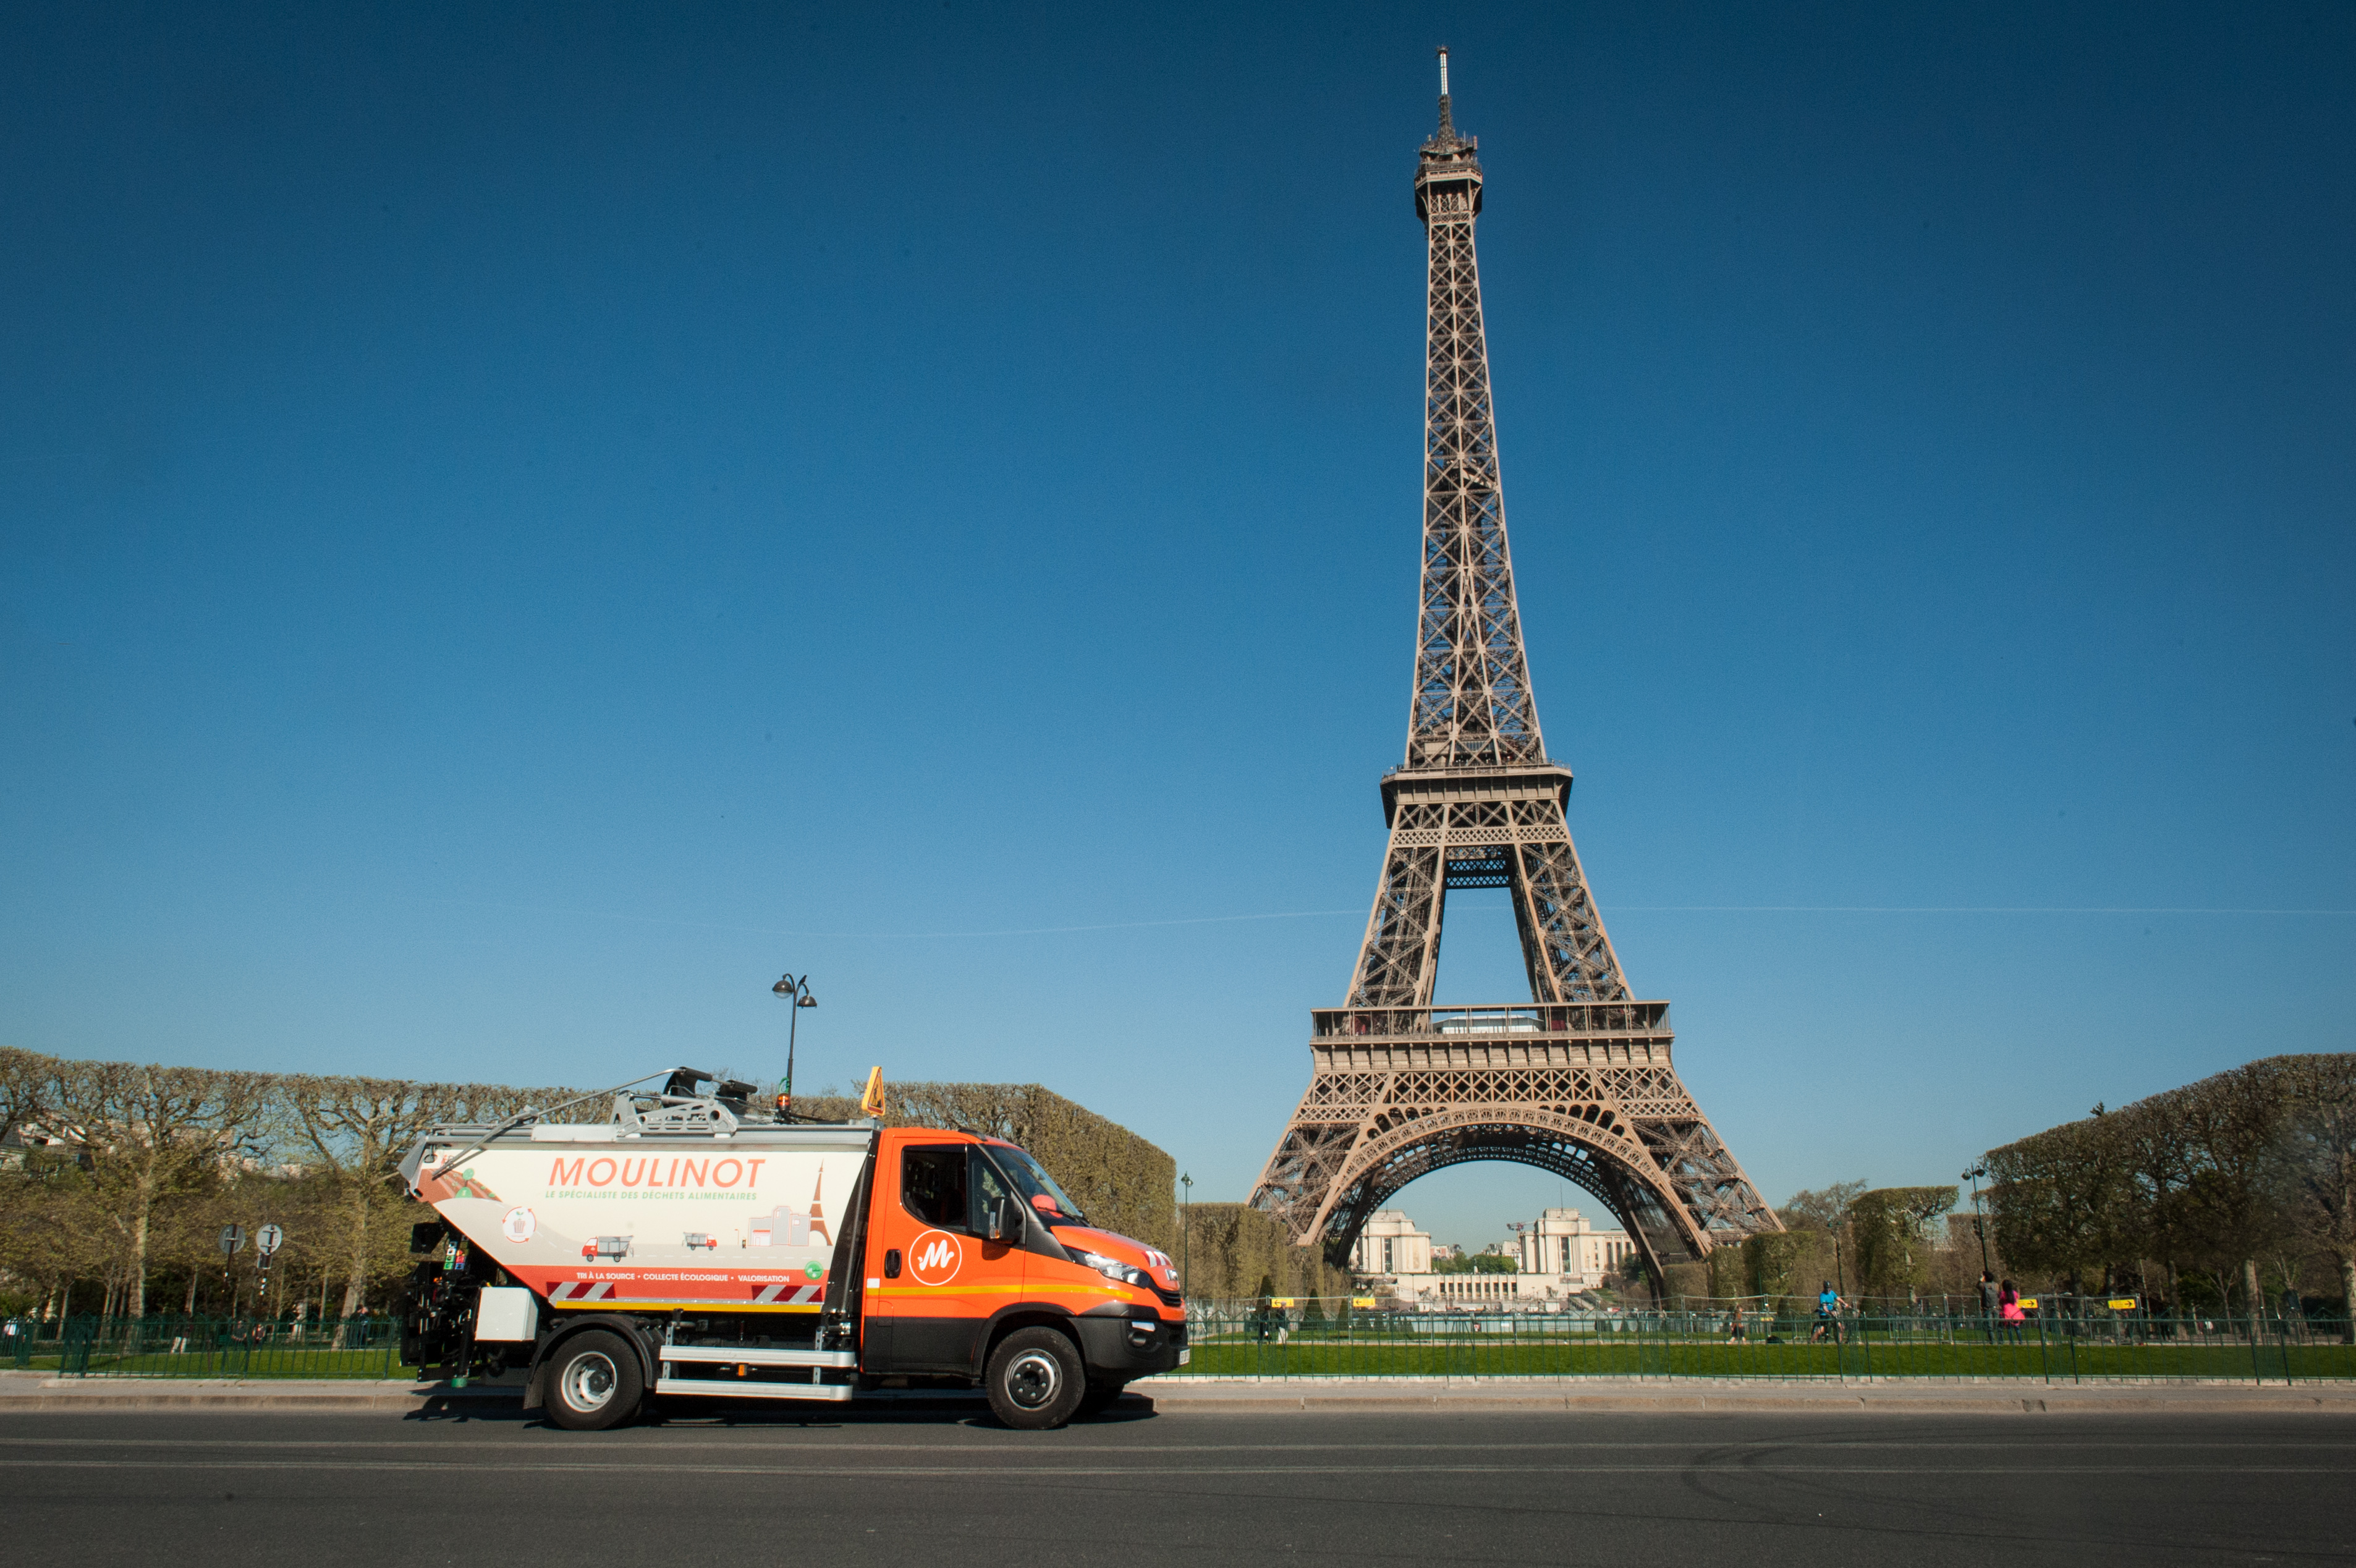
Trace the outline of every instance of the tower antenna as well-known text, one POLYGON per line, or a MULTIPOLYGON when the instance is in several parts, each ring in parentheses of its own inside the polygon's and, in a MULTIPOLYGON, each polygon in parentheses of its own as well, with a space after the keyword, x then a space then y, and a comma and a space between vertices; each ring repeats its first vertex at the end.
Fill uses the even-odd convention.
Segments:
POLYGON ((1438 49, 1440 96, 1445 99, 1450 93, 1448 72, 1449 50, 1443 44, 1438 49))

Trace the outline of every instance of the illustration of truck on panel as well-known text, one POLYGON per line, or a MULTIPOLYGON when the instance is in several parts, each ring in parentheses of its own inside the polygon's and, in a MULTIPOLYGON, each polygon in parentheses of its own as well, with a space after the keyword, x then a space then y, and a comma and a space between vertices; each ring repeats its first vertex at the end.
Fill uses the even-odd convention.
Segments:
POLYGON ((786 1120, 749 1108, 752 1087, 680 1068, 659 1094, 617 1093, 609 1122, 569 1124, 527 1115, 496 1127, 439 1125, 415 1141, 400 1168, 412 1192, 442 1216, 416 1229, 412 1250, 433 1254, 414 1267, 403 1304, 403 1361, 466 1377, 527 1368, 525 1403, 563 1427, 597 1430, 632 1420, 648 1394, 841 1402, 883 1383, 982 1385, 998 1417, 1013 1428, 1048 1428, 1109 1405, 1129 1381, 1188 1359, 1186 1316, 1173 1260, 1153 1247, 1092 1227, 1046 1170, 1012 1143, 956 1131, 786 1120))

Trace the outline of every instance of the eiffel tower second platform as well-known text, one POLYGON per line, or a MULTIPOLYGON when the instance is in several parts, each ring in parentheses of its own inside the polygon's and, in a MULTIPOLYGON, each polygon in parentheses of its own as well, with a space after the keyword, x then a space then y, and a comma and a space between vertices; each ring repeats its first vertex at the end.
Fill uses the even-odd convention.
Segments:
POLYGON ((1591 1192, 1624 1224, 1648 1270, 1706 1254, 1720 1242, 1781 1228, 1676 1072, 1668 1002, 1630 997, 1592 903, 1563 816, 1569 771, 1544 766, 1491 769, 1398 770, 1384 780, 1393 826, 1385 877, 1350 1005, 1312 1011, 1312 1079, 1258 1186, 1255 1201, 1285 1222, 1297 1243, 1323 1242, 1338 1265, 1371 1215, 1418 1176, 1469 1160, 1509 1160, 1553 1172, 1591 1192), (1382 949, 1399 946, 1428 950, 1425 976, 1435 968, 1446 891, 1483 886, 1511 888, 1536 1001, 1433 1006, 1428 993, 1382 1005, 1382 949))

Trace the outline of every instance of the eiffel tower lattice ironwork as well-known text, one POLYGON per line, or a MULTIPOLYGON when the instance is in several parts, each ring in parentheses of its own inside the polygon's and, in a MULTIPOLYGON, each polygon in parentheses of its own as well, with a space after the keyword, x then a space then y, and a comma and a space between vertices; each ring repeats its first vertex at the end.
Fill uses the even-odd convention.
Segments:
POLYGON ((1296 1245, 1323 1244, 1337 1265, 1374 1211, 1416 1177, 1462 1161, 1508 1159, 1556 1172, 1592 1193, 1622 1222, 1656 1283, 1664 1262, 1707 1255, 1719 1242, 1782 1228, 1676 1073, 1665 1002, 1634 1000, 1591 897, 1564 818, 1573 774, 1545 753, 1518 618, 1502 500, 1473 232, 1483 185, 1474 141, 1454 131, 1442 50, 1438 132, 1421 146, 1414 199, 1429 239, 1426 437, 1421 596, 1406 762, 1380 784, 1390 841, 1346 1005, 1312 1011, 1312 1079, 1255 1189, 1253 1202, 1285 1222, 1296 1245), (1475 886, 1510 889, 1532 1000, 1526 1004, 1432 1006, 1447 891, 1475 886))

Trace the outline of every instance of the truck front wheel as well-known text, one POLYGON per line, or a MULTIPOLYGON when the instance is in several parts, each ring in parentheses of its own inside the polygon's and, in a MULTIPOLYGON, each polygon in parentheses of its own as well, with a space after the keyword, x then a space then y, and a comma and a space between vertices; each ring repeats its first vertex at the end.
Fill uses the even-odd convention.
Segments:
POLYGON ((573 1430, 600 1430, 623 1423, 637 1412, 644 1389, 637 1354, 616 1334, 592 1329, 567 1341, 557 1354, 549 1374, 549 1418, 557 1425, 573 1430))
POLYGON ((1084 1362, 1074 1342, 1055 1328, 1037 1326, 1015 1330, 1000 1342, 990 1359, 985 1382, 991 1411, 1009 1427, 1023 1430, 1040 1430, 1062 1426, 1071 1419, 1087 1390, 1084 1362))

